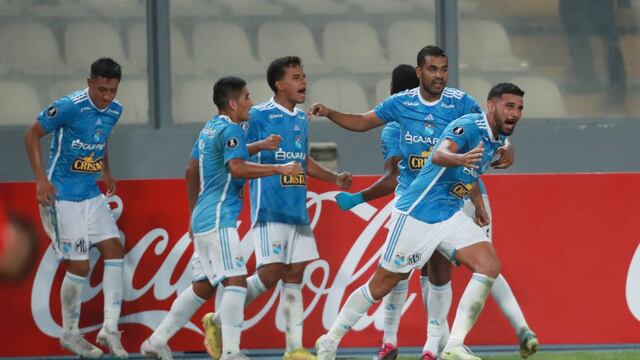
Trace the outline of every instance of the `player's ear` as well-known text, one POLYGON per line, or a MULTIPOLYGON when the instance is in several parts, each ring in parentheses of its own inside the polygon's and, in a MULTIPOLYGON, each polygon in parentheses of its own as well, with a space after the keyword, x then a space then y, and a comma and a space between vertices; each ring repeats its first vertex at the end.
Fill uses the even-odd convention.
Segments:
POLYGON ((285 87, 284 81, 280 80, 277 80, 275 83, 276 90, 279 91, 284 91, 285 87))
POLYGON ((228 106, 229 110, 234 111, 236 111, 238 108, 238 102, 236 98, 231 98, 228 102, 228 106))

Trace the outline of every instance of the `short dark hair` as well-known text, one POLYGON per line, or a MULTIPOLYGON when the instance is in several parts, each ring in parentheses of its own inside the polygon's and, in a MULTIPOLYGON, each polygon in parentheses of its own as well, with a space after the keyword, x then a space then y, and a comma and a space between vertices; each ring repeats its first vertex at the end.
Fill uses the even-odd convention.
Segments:
POLYGON ((413 66, 406 64, 400 64, 394 68, 392 72, 391 85, 391 94, 406 90, 415 88, 419 86, 419 79, 416 74, 416 70, 413 66))
POLYGON ((511 83, 499 83, 491 88, 487 97, 487 101, 495 98, 500 97, 505 94, 509 94, 524 97, 525 92, 516 85, 511 83))
POLYGON ((429 45, 424 47, 418 52, 417 57, 417 66, 420 67, 424 65, 426 60, 427 55, 428 56, 432 56, 436 57, 447 56, 444 51, 444 50, 437 46, 431 45, 429 45))
POLYGON ((230 100, 235 98, 236 99, 239 97, 242 90, 246 85, 246 81, 240 78, 231 76, 221 78, 214 84, 213 89, 213 101, 219 110, 226 109, 230 100))
POLYGON ((103 77, 109 79, 121 79, 121 67, 116 61, 111 58, 106 57, 104 58, 100 58, 94 61, 91 65, 91 78, 99 77, 103 77))
POLYGON ((267 70, 267 81, 269 86, 275 93, 276 89, 275 82, 283 79, 285 75, 286 68, 296 66, 303 67, 300 57, 296 56, 284 56, 286 57, 277 58, 272 61, 269 66, 267 70))

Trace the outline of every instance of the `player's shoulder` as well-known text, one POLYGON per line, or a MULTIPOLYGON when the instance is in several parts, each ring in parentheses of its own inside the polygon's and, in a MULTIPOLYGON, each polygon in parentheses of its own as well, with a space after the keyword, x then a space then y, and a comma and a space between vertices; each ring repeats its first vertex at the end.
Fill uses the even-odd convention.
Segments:
POLYGON ((258 114, 273 112, 276 108, 275 104, 272 100, 268 100, 270 101, 263 102, 253 106, 251 109, 252 114, 253 113, 260 113, 258 114))
POLYGON ((487 123, 484 117, 484 114, 478 113, 470 113, 463 116, 457 119, 452 122, 452 127, 461 126, 465 128, 474 129, 487 129, 487 123))
POLYGON ((459 101, 466 97, 470 96, 464 91, 457 88, 449 87, 445 87, 442 94, 443 99, 447 99, 455 101, 459 101))
POLYGON ((109 105, 108 110, 109 113, 118 116, 122 114, 123 106, 119 100, 118 99, 114 99, 109 105))
POLYGON ((387 99, 394 101, 407 107, 417 107, 420 105, 419 94, 419 87, 405 90, 399 92, 392 95, 387 99))

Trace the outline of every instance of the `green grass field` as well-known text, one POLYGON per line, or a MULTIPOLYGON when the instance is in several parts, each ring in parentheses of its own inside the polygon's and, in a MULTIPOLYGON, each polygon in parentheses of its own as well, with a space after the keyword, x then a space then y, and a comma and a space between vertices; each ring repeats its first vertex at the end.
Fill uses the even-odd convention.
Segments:
MULTIPOLYGON (((542 352, 528 358, 528 360, 636 360, 640 359, 640 351, 591 351, 589 352, 542 352)), ((520 360, 521 358, 516 354, 511 355, 500 355, 484 356, 480 355, 483 360, 520 360)), ((419 357, 399 357, 398 360, 414 360, 419 359, 419 357)))

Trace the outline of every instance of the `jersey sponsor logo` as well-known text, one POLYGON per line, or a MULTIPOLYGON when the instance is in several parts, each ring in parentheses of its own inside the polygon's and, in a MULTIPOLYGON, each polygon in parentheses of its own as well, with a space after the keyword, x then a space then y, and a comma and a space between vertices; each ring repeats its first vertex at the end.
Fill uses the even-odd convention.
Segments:
POLYGON ((96 173, 101 171, 103 163, 103 159, 99 158, 94 160, 93 157, 93 152, 90 156, 78 158, 73 161, 71 168, 71 170, 75 172, 92 173, 96 173))
POLYGON ((56 107, 52 105, 46 111, 47 116, 51 118, 55 117, 57 113, 57 111, 56 107))
POLYGON ((471 176, 476 179, 480 177, 480 173, 475 169, 466 167, 463 168, 463 173, 464 173, 471 176))
MULTIPOLYGON (((79 139, 75 139, 71 144, 71 148, 75 150, 90 150, 88 151, 97 150, 103 150, 105 146, 105 143, 85 143, 83 142, 79 139)), ((94 135, 94 139, 96 139, 96 137, 99 137, 103 134, 99 131, 94 135)))
POLYGON ((410 106, 414 107, 419 105, 419 103, 418 102, 404 101, 402 104, 406 106, 410 106))
POLYGON ((297 175, 281 175, 280 178, 280 185, 284 187, 291 186, 306 186, 306 175, 304 174, 299 174, 297 175))
POLYGON ((452 133, 457 136, 459 136, 463 134, 464 132, 464 128, 461 126, 456 126, 452 129, 452 133))
POLYGON ((455 104, 446 104, 443 102, 442 104, 441 102, 441 107, 449 109, 455 108, 455 104))
POLYGON ((239 142, 237 138, 233 137, 231 138, 229 138, 226 143, 226 147, 233 149, 237 147, 238 143, 239 142))
POLYGON ((282 118, 283 116, 283 114, 270 114, 269 117, 269 119, 282 118))
POLYGON ((203 135, 211 138, 211 137, 215 136, 216 132, 216 129, 210 128, 204 128, 202 131, 202 133, 203 135))
POLYGON ((438 142, 438 138, 436 137, 424 136, 412 134, 411 132, 407 131, 404 137, 406 143, 408 144, 419 143, 428 144, 433 146, 434 145, 438 142))
POLYGON ((431 152, 431 150, 427 151, 423 151, 420 155, 415 155, 413 154, 409 156, 408 166, 410 170, 414 171, 418 171, 422 169, 424 166, 428 157, 430 156, 431 152))
POLYGON ((83 113, 81 112, 90 111, 92 108, 90 106, 86 106, 82 108, 81 108, 80 112, 83 113))
POLYGON ((283 151, 281 147, 279 150, 275 152, 275 159, 278 160, 290 160, 303 159, 307 156, 305 152, 291 152, 283 151))
POLYGON ((109 114, 119 115, 120 113, 119 111, 111 109, 108 109, 107 112, 109 114))
POLYGON ((464 198, 471 190, 473 186, 470 184, 457 183, 451 188, 451 193, 460 199, 464 199, 464 198))

